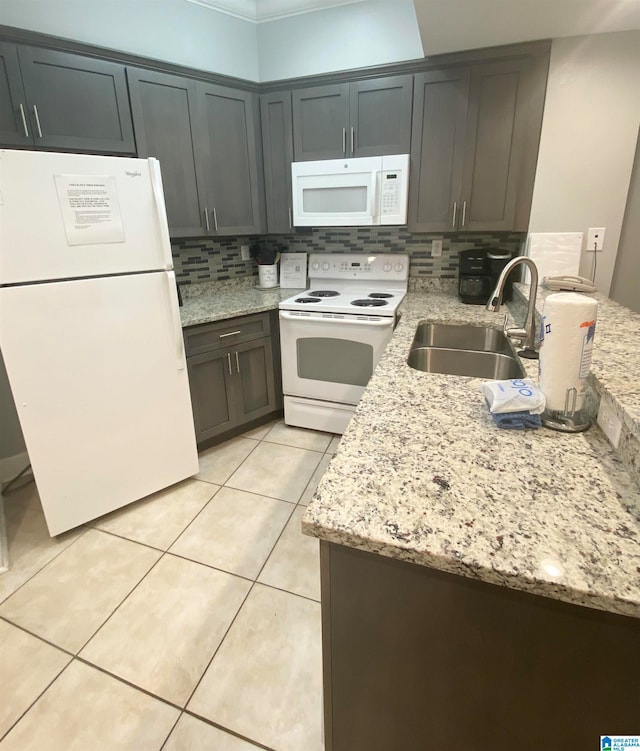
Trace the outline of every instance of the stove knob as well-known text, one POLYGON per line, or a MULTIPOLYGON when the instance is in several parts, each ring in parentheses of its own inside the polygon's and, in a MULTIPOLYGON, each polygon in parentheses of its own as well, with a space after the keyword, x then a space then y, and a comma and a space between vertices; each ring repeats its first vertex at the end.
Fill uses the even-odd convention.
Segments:
POLYGON ((402 272, 404 268, 404 265, 400 263, 399 263, 395 265, 395 271, 398 272, 402 272))
POLYGON ((330 265, 328 262, 324 262, 322 265, 322 269, 325 271, 328 271, 330 267, 330 265))
POLYGON ((320 266, 319 262, 316 261, 311 264, 311 266, 312 270, 317 271, 320 267, 320 266))
POLYGON ((388 272, 392 270, 392 266, 391 263, 388 262, 384 264, 383 270, 386 272, 388 272))

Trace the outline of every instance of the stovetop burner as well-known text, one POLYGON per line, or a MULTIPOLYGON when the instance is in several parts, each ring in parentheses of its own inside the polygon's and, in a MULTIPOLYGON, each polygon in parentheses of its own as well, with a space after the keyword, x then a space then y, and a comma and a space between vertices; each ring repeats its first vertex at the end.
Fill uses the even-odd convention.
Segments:
POLYGON ((316 291, 310 291, 309 294, 316 297, 323 298, 327 298, 339 296, 339 292, 332 290, 318 290, 316 291))
POLYGON ((394 295, 389 293, 379 292, 373 292, 368 295, 369 298, 378 299, 386 299, 394 297, 394 295))
POLYGON ((387 300, 379 299, 365 298, 367 299, 358 299, 351 302, 351 305, 361 307, 380 307, 388 305, 387 300))
POLYGON ((318 297, 300 297, 295 300, 296 303, 301 303, 305 304, 310 303, 318 303, 322 300, 318 297))

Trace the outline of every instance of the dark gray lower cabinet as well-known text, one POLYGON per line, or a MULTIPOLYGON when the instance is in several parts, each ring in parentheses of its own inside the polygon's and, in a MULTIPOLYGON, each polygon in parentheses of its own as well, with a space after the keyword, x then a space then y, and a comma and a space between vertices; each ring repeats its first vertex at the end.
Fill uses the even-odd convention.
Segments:
POLYGON ((321 544, 325 735, 325 751, 367 751, 463 749, 467 751, 539 751, 544 748, 577 751, 598 747, 600 734, 640 734, 640 620, 556 601, 325 542, 321 544))
POLYGON ((277 335, 272 336, 272 319, 277 323, 277 319, 273 314, 265 313, 185 329, 185 336, 189 379, 197 443, 202 443, 231 432, 235 429, 276 413, 282 406, 279 361, 279 339, 277 335))
POLYGON ((135 154, 135 144, 123 65, 70 53, 7 43, 0 43, 0 142, 4 145, 21 145, 47 149, 122 154, 135 154))

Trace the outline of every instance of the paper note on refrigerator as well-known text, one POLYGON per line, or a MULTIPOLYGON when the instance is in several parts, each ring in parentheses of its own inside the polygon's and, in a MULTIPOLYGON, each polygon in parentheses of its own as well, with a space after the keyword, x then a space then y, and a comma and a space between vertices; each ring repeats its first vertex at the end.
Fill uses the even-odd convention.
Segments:
POLYGON ((78 175, 58 174, 54 177, 68 244, 73 245, 107 244, 125 242, 125 236, 114 177, 105 175, 78 175))
MULTIPOLYGON (((579 274, 583 234, 579 232, 573 233, 530 233, 527 240, 527 255, 534 261, 538 269, 539 279, 541 285, 545 276, 559 276, 564 275, 575 276, 579 274)), ((529 283, 529 275, 528 270, 523 281, 529 283)))

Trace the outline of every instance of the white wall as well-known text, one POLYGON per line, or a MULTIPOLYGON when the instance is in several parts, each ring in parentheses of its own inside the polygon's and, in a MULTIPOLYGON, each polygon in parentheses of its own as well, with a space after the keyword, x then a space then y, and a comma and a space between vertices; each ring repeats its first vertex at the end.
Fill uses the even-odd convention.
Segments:
POLYGON ((588 227, 607 227, 604 251, 598 255, 597 287, 604 294, 609 293, 624 214, 640 123, 640 30, 554 40, 552 44, 550 69, 529 230, 533 232, 584 232, 581 275, 591 277, 593 255, 584 252, 588 227))
POLYGON ((423 58, 423 52, 414 7, 412 0, 372 0, 368 2, 338 7, 263 23, 258 26, 258 41, 260 81, 268 81, 423 58))
POLYGON ((639 135, 634 166, 631 180, 631 184, 614 272, 610 295, 616 301, 640 314, 640 132, 639 135))
POLYGON ((255 81, 259 80, 256 25, 252 23, 182 0, 0 0, 0 24, 36 31, 203 70, 255 81))

